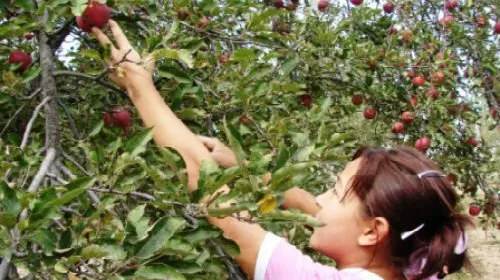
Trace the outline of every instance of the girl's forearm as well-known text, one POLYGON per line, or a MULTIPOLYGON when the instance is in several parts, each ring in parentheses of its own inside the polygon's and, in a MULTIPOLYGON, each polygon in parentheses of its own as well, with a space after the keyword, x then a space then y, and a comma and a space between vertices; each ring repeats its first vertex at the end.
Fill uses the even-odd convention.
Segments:
POLYGON ((188 187, 190 191, 196 189, 199 171, 202 160, 212 160, 209 152, 196 136, 173 112, 165 102, 155 87, 152 81, 146 80, 138 80, 133 82, 127 90, 129 94, 130 99, 137 109, 146 127, 153 127, 153 138, 157 145, 161 147, 170 147, 176 150, 182 157, 185 162, 188 176, 188 187))

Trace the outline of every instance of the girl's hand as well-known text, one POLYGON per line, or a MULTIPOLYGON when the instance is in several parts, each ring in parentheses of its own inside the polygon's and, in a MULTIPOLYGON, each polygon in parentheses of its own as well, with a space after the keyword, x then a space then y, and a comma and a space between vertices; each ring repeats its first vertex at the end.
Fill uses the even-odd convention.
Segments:
POLYGON ((102 30, 94 27, 92 30, 99 42, 104 47, 109 46, 111 51, 110 61, 106 61, 110 70, 109 78, 119 86, 128 90, 131 90, 139 84, 148 83, 148 82, 152 83, 152 74, 154 66, 154 62, 152 58, 142 59, 139 54, 131 45, 116 21, 110 20, 108 24, 110 28, 117 45, 116 47, 102 30))
POLYGON ((212 138, 198 135, 198 137, 205 147, 208 149, 213 160, 217 162, 221 166, 225 168, 238 165, 234 152, 228 147, 221 142, 216 138, 212 138))

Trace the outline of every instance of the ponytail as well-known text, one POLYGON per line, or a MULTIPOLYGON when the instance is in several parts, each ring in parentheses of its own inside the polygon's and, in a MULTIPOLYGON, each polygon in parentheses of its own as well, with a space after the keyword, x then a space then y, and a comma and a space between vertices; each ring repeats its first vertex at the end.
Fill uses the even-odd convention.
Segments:
POLYGON ((467 242, 466 244, 465 228, 473 224, 468 216, 459 214, 456 214, 439 224, 435 225, 435 232, 428 245, 424 259, 424 264, 419 274, 414 276, 416 280, 426 279, 436 274, 438 278, 443 278, 447 275, 458 271, 464 266, 469 266, 470 262, 466 253, 467 242))

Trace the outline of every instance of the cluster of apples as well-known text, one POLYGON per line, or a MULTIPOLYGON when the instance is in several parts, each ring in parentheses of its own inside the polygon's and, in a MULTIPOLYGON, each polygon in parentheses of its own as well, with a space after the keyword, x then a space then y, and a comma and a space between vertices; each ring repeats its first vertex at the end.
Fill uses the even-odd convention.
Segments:
POLYGON ((89 0, 88 5, 84 12, 83 12, 81 16, 76 16, 76 22, 79 27, 85 32, 91 32, 92 27, 102 28, 107 24, 111 16, 111 12, 110 8, 106 5, 94 0, 89 0))

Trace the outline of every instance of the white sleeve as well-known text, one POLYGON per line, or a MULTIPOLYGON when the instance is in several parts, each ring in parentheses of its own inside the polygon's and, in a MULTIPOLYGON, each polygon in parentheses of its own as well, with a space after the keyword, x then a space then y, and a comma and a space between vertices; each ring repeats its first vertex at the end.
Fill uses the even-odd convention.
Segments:
POLYGON ((264 280, 266 271, 273 252, 276 247, 282 239, 274 234, 270 232, 268 232, 265 237, 259 249, 258 255, 255 268, 254 275, 254 280, 264 280))

